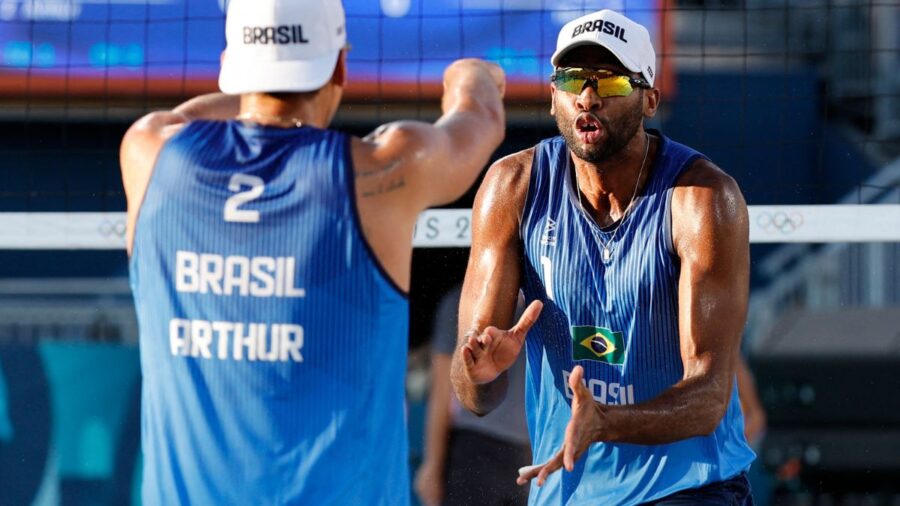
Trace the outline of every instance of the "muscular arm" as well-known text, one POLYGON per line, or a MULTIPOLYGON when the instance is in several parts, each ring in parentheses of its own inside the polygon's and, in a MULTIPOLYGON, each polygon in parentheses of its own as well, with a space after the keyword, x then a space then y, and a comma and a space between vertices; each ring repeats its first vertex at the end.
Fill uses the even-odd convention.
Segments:
POLYGON ((392 279, 404 290, 408 289, 412 251, 410 241, 419 213, 429 207, 450 202, 460 197, 473 183, 504 136, 504 113, 501 99, 504 85, 503 71, 495 65, 476 60, 460 60, 451 65, 445 73, 445 86, 442 117, 434 124, 411 121, 397 122, 382 126, 364 139, 353 139, 353 161, 357 202, 364 233, 376 256, 392 279))
POLYGON ((726 410, 731 396, 740 340, 746 317, 749 285, 749 236, 747 208, 736 183, 709 162, 700 160, 681 177, 674 192, 672 205, 674 246, 681 263, 678 295, 680 350, 684 368, 683 378, 656 398, 633 406, 597 406, 606 419, 595 440, 647 444, 662 444, 710 433, 715 430, 726 410))
POLYGON ((505 116, 502 101, 505 79, 503 72, 498 66, 478 60, 468 59, 455 62, 445 71, 442 104, 443 115, 433 124, 415 121, 400 121, 381 126, 364 139, 356 141, 354 160, 362 200, 385 196, 403 203, 417 213, 426 208, 451 202, 460 197, 474 182, 503 138, 505 130, 505 116))
POLYGON ((474 379, 466 366, 462 347, 472 335, 482 333, 489 325, 507 329, 512 322, 521 278, 519 227, 519 214, 524 204, 533 150, 527 150, 500 160, 491 167, 477 195, 473 209, 472 245, 459 308, 459 338, 451 369, 451 378, 455 392, 464 406, 479 415, 487 414, 503 400, 508 384, 505 371, 515 360, 521 346, 512 346, 506 351, 499 375, 487 383, 474 379))

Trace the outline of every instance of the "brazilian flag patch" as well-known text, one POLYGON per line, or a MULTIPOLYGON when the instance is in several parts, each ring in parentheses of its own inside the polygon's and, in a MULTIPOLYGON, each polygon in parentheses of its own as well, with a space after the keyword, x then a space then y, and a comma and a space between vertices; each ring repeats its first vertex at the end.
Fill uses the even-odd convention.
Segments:
POLYGON ((615 332, 603 327, 587 326, 571 326, 571 333, 573 344, 573 360, 590 360, 615 365, 620 365, 624 364, 625 348, 623 332, 615 332))

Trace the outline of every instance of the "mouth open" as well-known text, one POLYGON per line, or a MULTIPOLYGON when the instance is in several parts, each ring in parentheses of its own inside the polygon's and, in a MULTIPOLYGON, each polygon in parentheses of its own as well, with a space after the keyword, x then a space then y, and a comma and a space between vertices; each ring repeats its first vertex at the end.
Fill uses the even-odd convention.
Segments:
POLYGON ((575 133, 582 142, 586 144, 595 144, 599 139, 603 130, 602 124, 598 118, 592 114, 588 113, 584 113, 579 115, 575 123, 575 133))

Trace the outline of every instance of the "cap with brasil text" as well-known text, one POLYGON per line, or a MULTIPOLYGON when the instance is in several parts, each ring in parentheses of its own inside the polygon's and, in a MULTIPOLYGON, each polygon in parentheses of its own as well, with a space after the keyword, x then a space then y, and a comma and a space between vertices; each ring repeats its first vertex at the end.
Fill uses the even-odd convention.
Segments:
POLYGON ((260 92, 303 92, 316 90, 325 85, 333 74, 340 50, 346 45, 345 13, 339 0, 230 0, 226 20, 226 48, 219 77, 219 87, 226 94, 238 94, 260 92))
POLYGON ((621 62, 623 66, 632 72, 640 73, 653 86, 656 70, 656 57, 649 33, 645 27, 617 12, 606 9, 577 18, 569 22, 563 26, 558 36, 556 49, 551 58, 551 63, 557 68, 563 55, 570 50, 585 45, 598 45, 607 49, 621 62))

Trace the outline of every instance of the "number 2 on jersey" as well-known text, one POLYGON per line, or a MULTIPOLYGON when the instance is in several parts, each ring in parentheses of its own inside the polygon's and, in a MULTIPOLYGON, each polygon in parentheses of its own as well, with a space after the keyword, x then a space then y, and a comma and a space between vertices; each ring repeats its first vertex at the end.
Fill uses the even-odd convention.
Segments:
POLYGON ((238 192, 226 200, 224 208, 224 220, 230 222, 255 223, 259 223, 259 210, 254 210, 240 209, 239 207, 260 197, 264 191, 265 185, 264 181, 260 177, 244 174, 234 174, 229 181, 228 189, 233 192, 238 192), (241 191, 242 187, 249 187, 249 190, 241 191))

